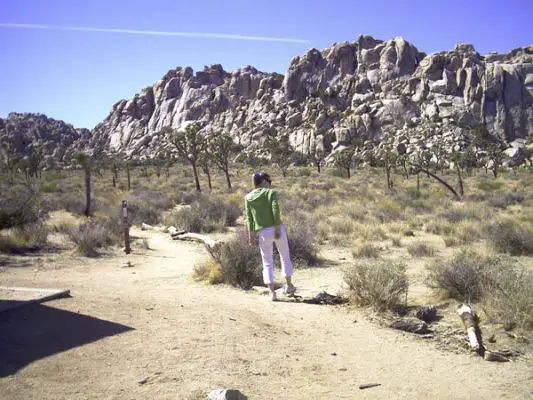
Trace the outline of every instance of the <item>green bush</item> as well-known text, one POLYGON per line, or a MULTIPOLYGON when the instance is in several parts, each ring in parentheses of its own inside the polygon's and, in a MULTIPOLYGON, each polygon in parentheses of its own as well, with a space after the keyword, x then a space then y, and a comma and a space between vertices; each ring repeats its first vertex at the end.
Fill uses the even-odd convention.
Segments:
POLYGON ((27 186, 16 185, 12 186, 4 186, 0 187, 0 229, 4 229, 14 227, 21 227, 31 223, 37 222, 40 216, 39 203, 39 198, 33 189, 27 186))
POLYGON ((344 280, 348 286, 350 293, 350 298, 355 304, 363 306, 370 306, 378 311, 385 310, 395 310, 404 302, 408 291, 408 281, 405 264, 381 260, 369 262, 358 262, 351 266, 344 274, 344 280))

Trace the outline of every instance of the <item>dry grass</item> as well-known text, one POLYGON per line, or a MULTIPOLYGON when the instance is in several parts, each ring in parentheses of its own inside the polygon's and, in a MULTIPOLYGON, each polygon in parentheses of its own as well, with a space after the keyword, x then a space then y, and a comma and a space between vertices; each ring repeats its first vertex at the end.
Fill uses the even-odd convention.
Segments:
POLYGON ((513 258, 506 256, 485 256, 471 250, 463 249, 449 260, 437 260, 427 266, 428 272, 427 282, 430 287, 441 290, 446 296, 466 303, 478 302, 482 304, 485 311, 494 322, 509 323, 517 324, 521 328, 529 330, 533 329, 533 271, 520 264, 513 258))
POLYGON ((49 230, 47 226, 39 223, 32 223, 0 231, 0 253, 11 254, 22 254, 28 252, 34 252, 44 249, 48 244, 48 238, 49 230))
POLYGON ((381 247, 369 242, 365 242, 352 251, 353 258, 379 258, 380 254, 383 250, 381 247))
POLYGON ((423 242, 418 242, 407 246, 407 250, 410 255, 414 257, 432 257, 436 255, 436 249, 431 245, 427 243, 423 242))
POLYGON ((57 228, 62 232, 66 234, 71 241, 75 244, 77 253, 87 257, 95 257, 99 255, 102 250, 115 245, 121 242, 122 226, 118 219, 93 219, 78 225, 63 225, 57 228))

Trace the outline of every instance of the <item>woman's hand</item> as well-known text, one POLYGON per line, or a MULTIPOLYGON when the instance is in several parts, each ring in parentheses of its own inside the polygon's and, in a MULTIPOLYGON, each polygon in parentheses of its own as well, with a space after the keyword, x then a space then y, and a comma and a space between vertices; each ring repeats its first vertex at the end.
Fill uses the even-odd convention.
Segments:
POLYGON ((277 227, 276 226, 274 235, 275 239, 279 239, 281 236, 280 227, 277 227))

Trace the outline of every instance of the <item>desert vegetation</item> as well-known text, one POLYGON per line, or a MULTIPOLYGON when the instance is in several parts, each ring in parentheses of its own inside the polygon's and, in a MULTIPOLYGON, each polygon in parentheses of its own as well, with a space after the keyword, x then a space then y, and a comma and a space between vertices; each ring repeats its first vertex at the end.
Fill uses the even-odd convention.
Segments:
MULTIPOLYGON (((529 189, 533 181, 529 166, 506 168, 500 165, 495 173, 471 161, 460 162, 455 169, 442 167, 446 161, 459 157, 440 153, 432 161, 423 157, 411 160, 394 155, 390 148, 378 149, 366 148, 364 156, 356 146, 325 161, 321 151, 313 157, 290 155, 287 142, 270 141, 271 161, 258 157, 236 158, 239 150, 222 134, 198 139, 198 126, 192 124, 186 132, 167 132, 173 139, 178 155, 142 160, 125 160, 117 155, 73 154, 73 166, 68 169, 47 169, 36 167, 36 173, 13 167, 0 178, 0 252, 11 255, 42 251, 49 252, 70 248, 78 255, 93 257, 119 250, 122 245, 121 200, 127 200, 129 207, 129 223, 171 226, 189 232, 224 235, 223 243, 195 268, 195 278, 214 284, 226 283, 246 290, 262 283, 260 254, 244 240, 243 196, 251 187, 250 177, 257 169, 268 169, 274 177, 274 187, 279 191, 284 222, 287 226, 292 254, 297 268, 326 267, 329 260, 323 255, 332 249, 350 249, 353 263, 344 273, 344 283, 354 304, 378 310, 394 311, 409 302, 410 272, 414 265, 425 264, 425 282, 430 293, 479 306, 488 321, 510 325, 526 331, 532 330, 531 304, 533 236, 533 193, 529 189), (50 215, 61 210, 76 216, 75 220, 59 223, 50 221, 50 215)), ((150 248, 146 242, 134 243, 139 250, 150 248)))

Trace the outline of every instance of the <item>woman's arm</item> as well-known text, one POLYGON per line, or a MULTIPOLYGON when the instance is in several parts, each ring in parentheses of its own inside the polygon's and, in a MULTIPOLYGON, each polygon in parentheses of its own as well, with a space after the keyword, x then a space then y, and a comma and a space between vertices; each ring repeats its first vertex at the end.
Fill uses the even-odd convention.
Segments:
POLYGON ((250 245, 255 245, 256 242, 255 239, 254 233, 255 229, 255 225, 251 208, 248 202, 245 197, 245 209, 246 217, 248 232, 248 240, 250 245))

